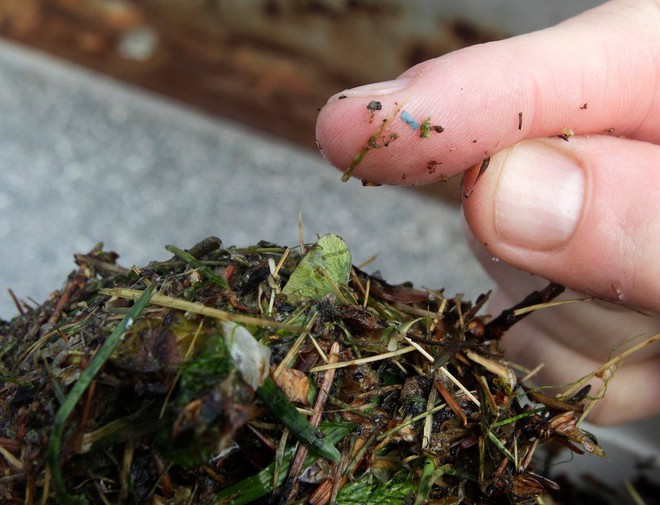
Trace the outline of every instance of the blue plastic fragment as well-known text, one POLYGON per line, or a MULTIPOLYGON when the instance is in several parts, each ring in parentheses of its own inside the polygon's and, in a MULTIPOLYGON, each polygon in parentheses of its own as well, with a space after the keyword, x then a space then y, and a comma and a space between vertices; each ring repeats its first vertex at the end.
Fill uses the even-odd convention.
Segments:
POLYGON ((401 116, 400 116, 403 121, 410 126, 413 130, 417 130, 419 128, 419 124, 408 112, 404 111, 402 111, 401 116))

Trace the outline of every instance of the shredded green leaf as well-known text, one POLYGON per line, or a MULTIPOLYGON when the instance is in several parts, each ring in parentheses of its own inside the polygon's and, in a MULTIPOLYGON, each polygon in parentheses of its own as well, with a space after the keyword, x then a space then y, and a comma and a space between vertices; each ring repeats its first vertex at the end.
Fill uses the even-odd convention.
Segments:
POLYGON ((421 138, 428 139, 433 128, 431 124, 430 123, 430 117, 428 117, 421 123, 420 128, 420 135, 419 135, 421 138))
POLYGON ((330 293, 335 291, 337 287, 348 284, 352 264, 351 255, 346 243, 340 236, 329 234, 321 237, 313 247, 302 259, 292 273, 282 291, 291 303, 297 303, 306 300, 318 300, 330 293))
POLYGON ((416 487, 411 472, 402 471, 394 475, 390 481, 382 482, 375 478, 373 474, 367 473, 361 478, 347 484, 338 492, 336 505, 402 505, 411 502, 416 492, 416 487))

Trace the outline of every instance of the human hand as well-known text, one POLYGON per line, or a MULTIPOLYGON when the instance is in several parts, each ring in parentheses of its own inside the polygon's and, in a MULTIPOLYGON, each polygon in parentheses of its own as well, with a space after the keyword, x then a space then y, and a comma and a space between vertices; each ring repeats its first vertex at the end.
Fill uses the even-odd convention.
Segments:
MULTIPOLYGON (((468 170, 463 183, 465 217, 478 245, 479 257, 501 287, 492 309, 509 307, 538 286, 539 276, 609 302, 571 304, 541 311, 511 329, 504 341, 508 358, 529 365, 546 362, 538 381, 554 385, 573 381, 601 365, 615 347, 634 336, 660 333, 660 108, 660 0, 621 0, 609 2, 549 29, 501 41, 471 47, 416 65, 394 81, 355 88, 334 96, 322 110, 317 123, 317 137, 323 156, 342 170, 353 167, 355 176, 367 181, 394 184, 432 183, 468 170), (441 127, 445 130, 413 128, 401 116, 441 127), (478 178, 482 159, 490 156, 490 165, 478 178)), ((656 344, 630 357, 616 373, 604 400, 598 403, 589 418, 606 425, 641 418, 660 412, 660 347, 656 344)))

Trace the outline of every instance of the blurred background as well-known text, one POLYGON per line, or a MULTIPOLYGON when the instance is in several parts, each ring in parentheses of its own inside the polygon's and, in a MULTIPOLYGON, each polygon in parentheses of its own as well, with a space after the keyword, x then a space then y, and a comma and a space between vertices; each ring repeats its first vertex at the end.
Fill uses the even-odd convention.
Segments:
POLYGON ((245 123, 307 147, 314 147, 313 128, 317 107, 338 90, 359 84, 392 78, 414 64, 458 48, 548 26, 600 2, 589 0, 529 0, 524 2, 488 0, 88 0, 2 0, 0 8, 0 31, 5 37, 131 83, 180 100, 210 112, 245 123))
POLYGON ((7 291, 10 287, 21 300, 41 301, 62 283, 73 265, 72 253, 90 250, 99 240, 122 255, 124 264, 142 264, 162 256, 167 242, 186 248, 210 234, 219 235, 228 244, 247 245, 263 239, 288 244, 297 242, 297 215, 302 212, 307 240, 326 232, 340 233, 349 241, 357 264, 376 254, 378 258, 370 267, 394 283, 406 280, 474 297, 492 286, 470 255, 462 238, 456 181, 414 191, 361 187, 356 181, 344 185, 315 151, 314 126, 317 112, 329 96, 350 86, 392 78, 417 62, 466 46, 548 26, 600 2, 591 1, 389 0, 1 0, 0 11, 0 317, 11 318, 17 311, 7 291))
MULTIPOLYGON (((472 256, 463 236, 456 180, 422 189, 363 188, 357 180, 344 184, 315 150, 314 127, 317 111, 330 95, 352 86, 392 78, 415 63, 462 47, 546 27, 602 2, 590 0, 260 0, 0 0, 0 318, 9 319, 18 312, 7 290, 33 306, 62 284, 74 266, 73 253, 89 251, 98 241, 121 254, 120 262, 127 266, 169 257, 162 247, 170 243, 186 249, 210 234, 220 236, 227 245, 249 245, 264 239, 290 246, 298 243, 298 216, 301 211, 306 241, 328 232, 340 233, 349 243, 356 265, 378 254, 366 270, 379 272, 390 282, 405 282, 473 297, 494 287, 472 256)), ((641 460, 658 460, 657 418, 641 429, 636 425, 596 433, 617 442, 610 452, 614 465, 586 459, 590 472, 618 481, 641 460)))

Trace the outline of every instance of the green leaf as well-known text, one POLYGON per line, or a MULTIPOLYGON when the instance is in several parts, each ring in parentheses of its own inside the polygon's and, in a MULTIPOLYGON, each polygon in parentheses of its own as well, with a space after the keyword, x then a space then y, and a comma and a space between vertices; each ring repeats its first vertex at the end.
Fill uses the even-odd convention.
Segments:
POLYGON ((304 300, 318 300, 330 293, 336 291, 338 286, 347 285, 349 280, 352 264, 351 255, 347 245, 343 239, 333 233, 321 237, 308 253, 302 259, 291 275, 282 291, 291 303, 298 303, 304 300))

